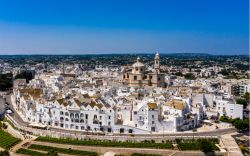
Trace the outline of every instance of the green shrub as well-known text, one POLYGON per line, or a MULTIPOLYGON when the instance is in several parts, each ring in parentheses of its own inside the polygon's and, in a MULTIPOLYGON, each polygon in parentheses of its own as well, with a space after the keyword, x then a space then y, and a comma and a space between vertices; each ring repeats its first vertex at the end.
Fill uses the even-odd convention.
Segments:
POLYGON ((8 151, 0 151, 0 156, 10 156, 10 155, 8 151))
MULTIPOLYGON (((45 151, 49 151, 49 154, 61 153, 66 154, 77 155, 92 156, 97 156, 97 153, 96 152, 86 151, 74 150, 70 149, 60 148, 48 146, 39 145, 35 144, 33 144, 27 148, 32 149, 45 151)), ((53 156, 55 156, 54 154, 53 156)))
POLYGON ((58 153, 56 151, 52 150, 50 150, 47 154, 47 156, 58 156, 58 153))
POLYGON ((246 119, 242 120, 238 118, 234 119, 224 116, 221 116, 220 119, 220 121, 225 122, 232 123, 234 127, 241 131, 245 131, 249 130, 249 119, 246 119))
POLYGON ((206 152, 215 151, 213 150, 218 150, 217 146, 214 144, 218 144, 219 142, 219 140, 214 138, 210 138, 212 139, 206 139, 190 140, 183 140, 177 139, 176 141, 180 150, 200 150, 206 152))
POLYGON ((26 149, 20 148, 22 149, 18 149, 16 152, 16 153, 21 154, 23 154, 31 156, 46 156, 47 154, 35 151, 29 150, 30 149, 26 149))

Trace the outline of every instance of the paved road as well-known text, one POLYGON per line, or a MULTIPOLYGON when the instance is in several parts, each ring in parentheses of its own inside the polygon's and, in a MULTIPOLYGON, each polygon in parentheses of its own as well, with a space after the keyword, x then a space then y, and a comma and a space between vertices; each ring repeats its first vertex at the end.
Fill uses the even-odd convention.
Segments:
POLYGON ((28 126, 29 123, 24 121, 18 114, 14 108, 12 104, 11 97, 11 95, 6 95, 6 101, 9 105, 9 107, 15 112, 10 116, 21 126, 28 126))
POLYGON ((243 156, 242 152, 241 151, 234 138, 230 135, 223 135, 221 138, 221 140, 223 144, 229 153, 229 156, 243 156))
MULTIPOLYGON (((166 138, 172 136, 176 137, 176 136, 180 137, 184 136, 183 137, 189 136, 190 137, 194 136, 198 137, 207 136, 219 136, 236 132, 236 129, 232 128, 227 128, 229 129, 219 129, 210 131, 202 132, 176 132, 160 134, 159 133, 155 134, 153 133, 149 135, 150 134, 133 134, 132 137, 147 137, 151 136, 156 137, 162 137, 166 138)), ((11 96, 7 94, 6 99, 6 103, 7 101, 10 105, 10 106, 14 112, 15 113, 11 116, 18 124, 19 125, 23 127, 27 127, 28 125, 28 123, 26 122, 21 118, 13 107, 11 100, 11 96)), ((60 133, 64 133, 74 135, 84 135, 88 134, 86 132, 70 130, 63 129, 57 128, 50 128, 49 133, 53 133, 55 132, 60 133)), ((116 136, 129 137, 132 135, 130 134, 117 134, 113 133, 115 134, 110 134, 110 138, 112 136, 116 136)), ((92 136, 91 134, 89 131, 88 135, 92 136)), ((43 130, 38 130, 41 131, 43 130)))

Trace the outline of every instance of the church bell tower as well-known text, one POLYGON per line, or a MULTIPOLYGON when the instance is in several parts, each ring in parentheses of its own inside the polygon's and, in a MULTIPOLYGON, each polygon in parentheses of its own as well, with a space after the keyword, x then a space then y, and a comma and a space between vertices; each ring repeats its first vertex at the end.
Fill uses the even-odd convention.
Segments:
POLYGON ((154 69, 154 70, 156 73, 160 73, 160 57, 158 51, 155 56, 154 69))

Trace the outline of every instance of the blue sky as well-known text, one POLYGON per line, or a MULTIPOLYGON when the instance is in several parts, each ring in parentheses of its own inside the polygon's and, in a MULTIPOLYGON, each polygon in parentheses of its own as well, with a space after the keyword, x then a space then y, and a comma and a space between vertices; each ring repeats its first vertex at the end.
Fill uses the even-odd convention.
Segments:
POLYGON ((0 54, 74 54, 97 53, 153 53, 158 50, 161 53, 186 53, 184 52, 219 54, 248 54, 249 50, 249 29, 249 8, 248 0, 146 0, 44 0, 0 0, 0 54))

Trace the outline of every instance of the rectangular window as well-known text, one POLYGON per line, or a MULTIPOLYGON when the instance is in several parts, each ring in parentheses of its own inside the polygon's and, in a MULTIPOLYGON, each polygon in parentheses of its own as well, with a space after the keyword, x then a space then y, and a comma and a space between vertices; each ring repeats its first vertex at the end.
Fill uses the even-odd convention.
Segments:
POLYGON ((151 127, 151 131, 154 132, 155 132, 155 127, 151 127))

